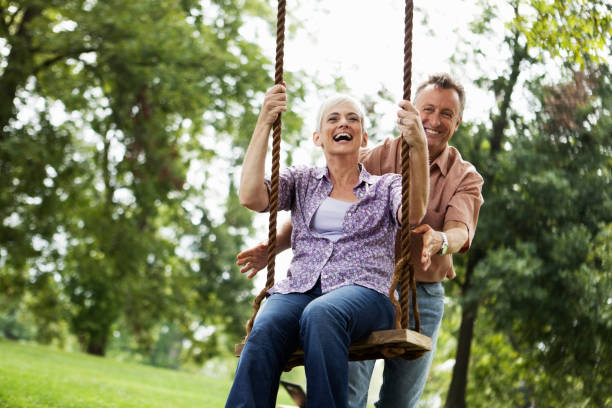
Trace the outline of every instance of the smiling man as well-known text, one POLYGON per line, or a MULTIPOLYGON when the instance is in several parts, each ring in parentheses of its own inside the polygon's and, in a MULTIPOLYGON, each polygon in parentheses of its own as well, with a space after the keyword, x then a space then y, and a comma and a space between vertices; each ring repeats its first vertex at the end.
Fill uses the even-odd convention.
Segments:
MULTIPOLYGON (((455 277, 452 259, 453 253, 463 253, 468 250, 474 236, 480 207, 484 201, 481 194, 483 179, 470 162, 463 160, 458 150, 447 144, 460 125, 465 104, 465 89, 447 74, 435 74, 417 88, 413 105, 404 100, 399 120, 417 132, 424 130, 428 144, 430 171, 430 191, 428 207, 421 225, 414 228, 413 232, 423 234, 424 251, 428 257, 422 261, 422 268, 416 268, 417 296, 422 333, 432 338, 433 350, 417 360, 409 361, 402 358, 386 359, 383 376, 383 382, 376 407, 393 408, 415 407, 423 392, 434 354, 444 308, 444 291, 441 281, 455 277)), ((401 138, 387 140, 382 144, 370 150, 362 150, 360 160, 372 174, 401 173, 401 138)), ((374 361, 350 362, 349 407, 365 407, 374 361)), ((396 244, 396 256, 400 255, 399 240, 396 244)))

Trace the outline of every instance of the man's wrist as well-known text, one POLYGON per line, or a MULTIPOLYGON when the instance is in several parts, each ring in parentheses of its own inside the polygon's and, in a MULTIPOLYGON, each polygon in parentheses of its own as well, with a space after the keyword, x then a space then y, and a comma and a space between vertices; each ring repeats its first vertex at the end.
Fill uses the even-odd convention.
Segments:
POLYGON ((427 142, 416 141, 412 140, 409 142, 402 134, 402 136, 409 146, 411 151, 417 154, 420 154, 427 153, 428 149, 427 142))
POLYGON ((447 253, 448 249, 448 239, 445 233, 444 232, 440 232, 442 239, 442 243, 440 248, 438 252, 437 251, 437 255, 444 255, 447 253))

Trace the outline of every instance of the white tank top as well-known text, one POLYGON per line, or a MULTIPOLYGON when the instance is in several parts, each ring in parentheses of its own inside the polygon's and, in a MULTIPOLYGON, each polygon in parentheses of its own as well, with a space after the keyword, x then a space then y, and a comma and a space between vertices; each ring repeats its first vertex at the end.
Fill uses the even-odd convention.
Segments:
POLYGON ((311 223, 311 227, 316 236, 322 237, 334 242, 341 238, 345 234, 342 227, 344 218, 347 211, 354 203, 339 200, 329 197, 327 197, 320 205, 314 215, 311 223))

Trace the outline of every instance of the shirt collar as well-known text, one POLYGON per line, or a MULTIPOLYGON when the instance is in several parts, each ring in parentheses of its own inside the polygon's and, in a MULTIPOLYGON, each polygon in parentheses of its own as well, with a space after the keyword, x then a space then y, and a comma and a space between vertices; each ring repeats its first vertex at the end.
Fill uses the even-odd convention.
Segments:
MULTIPOLYGON (((361 185, 361 183, 365 183, 371 185, 375 183, 370 174, 361 163, 357 163, 360 169, 359 179, 357 185, 361 185)), ((319 167, 315 168, 314 175, 315 178, 320 179, 324 177, 331 182, 328 169, 325 165, 325 167, 319 167)))
POLYGON ((446 147, 435 160, 431 163, 430 168, 433 168, 434 166, 438 166, 443 176, 447 176, 446 175, 448 171, 448 163, 449 159, 450 147, 447 145, 446 147))

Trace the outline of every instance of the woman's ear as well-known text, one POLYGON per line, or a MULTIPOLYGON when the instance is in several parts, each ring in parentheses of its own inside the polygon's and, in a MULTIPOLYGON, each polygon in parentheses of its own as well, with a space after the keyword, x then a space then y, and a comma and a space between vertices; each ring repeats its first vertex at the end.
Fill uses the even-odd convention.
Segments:
POLYGON ((321 142, 319 134, 316 130, 314 133, 313 131, 313 141, 315 145, 320 147, 322 145, 321 142))
POLYGON ((363 132, 361 144, 361 147, 365 147, 367 146, 367 142, 368 136, 367 132, 363 132))

